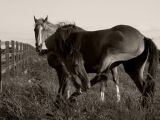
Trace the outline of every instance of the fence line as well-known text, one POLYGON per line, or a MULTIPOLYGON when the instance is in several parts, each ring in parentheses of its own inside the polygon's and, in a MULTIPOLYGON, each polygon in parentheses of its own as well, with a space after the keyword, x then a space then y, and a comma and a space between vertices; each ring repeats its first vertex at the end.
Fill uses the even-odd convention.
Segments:
POLYGON ((33 60, 37 54, 34 47, 28 44, 15 41, 5 41, 5 42, 0 40, 0 71, 0 92, 2 92, 2 76, 6 78, 11 77, 13 77, 24 74, 28 69, 29 65, 30 64, 34 61, 33 60))

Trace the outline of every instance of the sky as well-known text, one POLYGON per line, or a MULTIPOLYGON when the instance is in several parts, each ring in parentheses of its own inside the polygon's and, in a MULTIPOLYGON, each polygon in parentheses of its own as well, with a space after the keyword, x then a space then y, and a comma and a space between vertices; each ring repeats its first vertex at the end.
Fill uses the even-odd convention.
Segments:
POLYGON ((0 39, 4 41, 7 40, 16 40, 21 42, 25 42, 34 45, 35 40, 34 39, 34 21, 33 16, 35 15, 36 19, 41 17, 44 18, 48 15, 48 20, 52 23, 56 23, 64 21, 74 23, 79 26, 87 30, 93 30, 106 29, 114 26, 119 24, 123 24, 130 25, 136 28, 142 32, 145 36, 153 38, 158 47, 160 48, 160 0, 0 0, 0 39))

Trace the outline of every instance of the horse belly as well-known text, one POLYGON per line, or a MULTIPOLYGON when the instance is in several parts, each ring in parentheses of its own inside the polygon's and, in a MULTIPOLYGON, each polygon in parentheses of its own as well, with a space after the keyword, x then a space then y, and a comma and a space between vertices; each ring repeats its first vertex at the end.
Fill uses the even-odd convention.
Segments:
POLYGON ((85 68, 88 73, 94 73, 98 72, 98 67, 100 59, 102 55, 103 54, 102 49, 99 45, 95 46, 90 44, 87 46, 82 47, 81 52, 82 56, 83 56, 85 68))

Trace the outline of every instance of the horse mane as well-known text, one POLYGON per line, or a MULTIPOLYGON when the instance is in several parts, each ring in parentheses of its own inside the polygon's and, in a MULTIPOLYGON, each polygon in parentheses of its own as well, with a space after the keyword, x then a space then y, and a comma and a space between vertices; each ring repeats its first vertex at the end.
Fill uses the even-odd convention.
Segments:
POLYGON ((60 21, 59 26, 56 32, 61 33, 59 34, 63 36, 63 40, 66 40, 71 33, 76 32, 84 31, 85 30, 77 26, 76 26, 75 22, 74 24, 70 23, 61 22, 60 21))
POLYGON ((61 30, 75 32, 83 31, 85 30, 75 25, 77 24, 74 23, 60 22, 59 22, 58 24, 59 26, 57 30, 61 30))
POLYGON ((72 33, 76 32, 85 31, 85 30, 79 27, 74 24, 71 24, 61 23, 55 34, 57 34, 56 38, 57 37, 58 38, 57 41, 57 46, 59 46, 59 50, 62 50, 60 51, 66 54, 71 53, 72 53, 74 48, 75 47, 76 47, 79 42, 78 41, 74 41, 73 37, 75 36, 71 35, 72 33))
POLYGON ((66 31, 70 30, 71 31, 76 29, 76 25, 71 23, 69 23, 69 24, 64 22, 60 22, 59 25, 58 29, 56 30, 61 30, 66 31))
POLYGON ((44 27, 45 31, 48 31, 46 32, 50 31, 51 32, 55 32, 56 31, 55 28, 58 28, 59 24, 52 24, 52 23, 48 21, 44 23, 44 27))

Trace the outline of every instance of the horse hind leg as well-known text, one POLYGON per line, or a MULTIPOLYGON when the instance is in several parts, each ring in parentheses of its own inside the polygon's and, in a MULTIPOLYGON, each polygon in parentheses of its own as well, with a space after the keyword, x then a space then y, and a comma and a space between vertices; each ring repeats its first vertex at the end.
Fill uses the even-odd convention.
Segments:
POLYGON ((124 66, 125 72, 128 73, 128 74, 133 80, 140 92, 143 93, 143 86, 144 82, 143 75, 144 67, 135 67, 135 65, 133 64, 127 64, 129 63, 125 64, 127 63, 123 64, 124 66))
POLYGON ((105 93, 106 81, 102 81, 101 83, 100 90, 100 99, 103 103, 105 99, 105 93))
MULTIPOLYGON (((146 51, 147 49, 148 51, 148 64, 149 62, 148 68, 148 72, 145 84, 144 83, 144 87, 143 96, 146 98, 151 98, 149 102, 152 102, 154 94, 155 83, 154 79, 155 81, 157 73, 158 67, 158 60, 159 56, 158 51, 156 46, 152 40, 148 38, 144 38, 145 42, 146 51)), ((145 105, 145 101, 144 99, 144 103, 145 105)), ((147 104, 148 106, 148 103, 146 100, 147 104)))
POLYGON ((144 53, 138 57, 131 60, 127 61, 123 63, 126 74, 127 72, 128 74, 132 79, 136 85, 139 91, 142 93, 143 97, 143 99, 145 95, 143 94, 147 91, 144 89, 144 83, 145 85, 147 81, 144 81, 144 70, 147 60, 148 59, 147 54, 144 53))
POLYGON ((118 74, 117 67, 116 67, 111 70, 111 71, 113 78, 113 80, 116 86, 117 100, 117 102, 120 102, 121 97, 120 96, 119 83, 119 79, 118 74))

